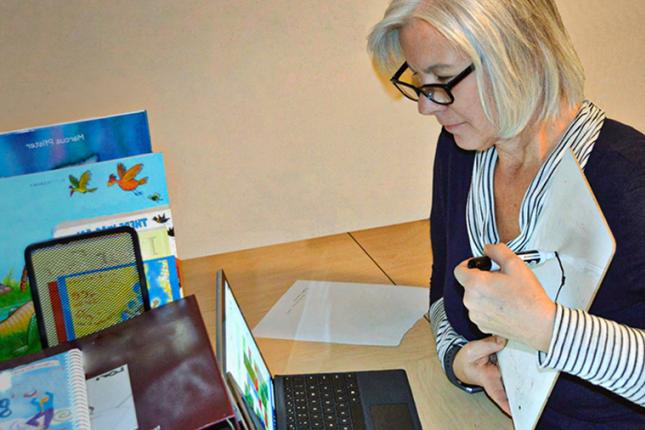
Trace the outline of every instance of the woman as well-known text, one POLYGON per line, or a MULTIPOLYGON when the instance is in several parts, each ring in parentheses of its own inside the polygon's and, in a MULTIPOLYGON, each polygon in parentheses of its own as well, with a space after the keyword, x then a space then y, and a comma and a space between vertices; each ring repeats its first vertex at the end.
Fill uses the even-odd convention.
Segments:
POLYGON ((400 67, 391 80, 405 96, 417 102, 420 114, 435 116, 443 127, 435 155, 431 232, 434 258, 430 294, 430 315, 438 353, 450 382, 468 391, 484 390, 506 413, 511 413, 494 355, 504 347, 506 339, 518 340, 542 352, 539 365, 562 372, 540 419, 539 428, 645 428, 645 259, 641 248, 645 242, 645 137, 633 128, 606 118, 601 109, 583 98, 584 73, 553 0, 394 0, 369 37, 369 50, 380 68, 400 67), (530 240, 549 182, 549 174, 570 148, 581 165, 617 242, 616 253, 589 312, 565 308, 551 300, 528 267, 516 256, 530 240), (465 262, 470 256, 487 254, 502 267, 498 273, 468 269, 465 262))

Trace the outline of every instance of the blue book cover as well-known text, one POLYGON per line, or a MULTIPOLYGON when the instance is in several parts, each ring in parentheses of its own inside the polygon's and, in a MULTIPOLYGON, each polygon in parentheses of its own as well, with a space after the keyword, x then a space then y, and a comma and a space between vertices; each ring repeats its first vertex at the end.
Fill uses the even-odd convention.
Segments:
POLYGON ((176 258, 173 256, 170 256, 157 259, 144 261, 144 268, 146 277, 151 308, 157 308, 170 302, 181 298, 183 294, 180 288, 180 283, 178 274, 176 258))
POLYGON ((90 418, 82 356, 80 349, 73 349, 68 351, 8 370, 0 373, 0 430, 35 428, 57 430, 90 429, 90 418))
POLYGON ((148 210, 159 206, 161 202, 169 204, 165 172, 162 154, 153 153, 86 165, 0 179, 0 195, 3 196, 0 211, 0 360, 22 355, 41 349, 25 270, 24 250, 30 244, 51 239, 56 226, 62 223, 83 219, 101 217, 128 212, 148 210))
POLYGON ((137 155, 151 152, 151 145, 147 115, 145 111, 140 111, 104 117, 83 120, 0 133, 0 178, 44 171, 137 155))

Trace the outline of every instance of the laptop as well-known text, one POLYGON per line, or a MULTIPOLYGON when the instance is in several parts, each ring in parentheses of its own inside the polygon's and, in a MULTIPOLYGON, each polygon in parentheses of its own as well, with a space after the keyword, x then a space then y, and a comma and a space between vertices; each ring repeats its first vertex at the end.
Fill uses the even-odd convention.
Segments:
POLYGON ((303 430, 307 429, 350 430, 422 430, 405 370, 387 370, 272 376, 263 358, 252 333, 242 313, 223 271, 218 270, 216 285, 216 314, 217 322, 216 345, 216 356, 224 374, 233 380, 245 403, 255 427, 262 430, 303 430))

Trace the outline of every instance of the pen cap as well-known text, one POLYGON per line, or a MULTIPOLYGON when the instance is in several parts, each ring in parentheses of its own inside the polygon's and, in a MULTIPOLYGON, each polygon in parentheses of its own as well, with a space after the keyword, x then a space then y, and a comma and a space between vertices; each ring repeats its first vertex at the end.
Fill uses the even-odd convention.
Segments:
POLYGON ((468 262, 467 266, 470 270, 476 268, 480 270, 486 271, 490 271, 492 267, 492 262, 490 258, 486 256, 478 257, 471 258, 468 262))

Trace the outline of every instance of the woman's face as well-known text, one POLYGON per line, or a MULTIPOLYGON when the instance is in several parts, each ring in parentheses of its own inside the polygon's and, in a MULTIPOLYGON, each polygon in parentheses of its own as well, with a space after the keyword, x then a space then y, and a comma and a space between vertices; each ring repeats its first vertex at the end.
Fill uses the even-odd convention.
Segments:
MULTIPOLYGON (((424 115, 434 115, 442 126, 453 135, 458 146, 467 150, 486 150, 496 142, 493 124, 485 117, 478 93, 478 86, 473 72, 451 89, 455 101, 449 105, 440 105, 430 101, 427 97, 421 96, 418 102, 418 112, 424 115)), ((413 19, 400 31, 400 44, 409 67, 414 71, 417 85, 447 82, 470 65, 470 60, 454 48, 449 41, 428 23, 419 19, 413 19)))

